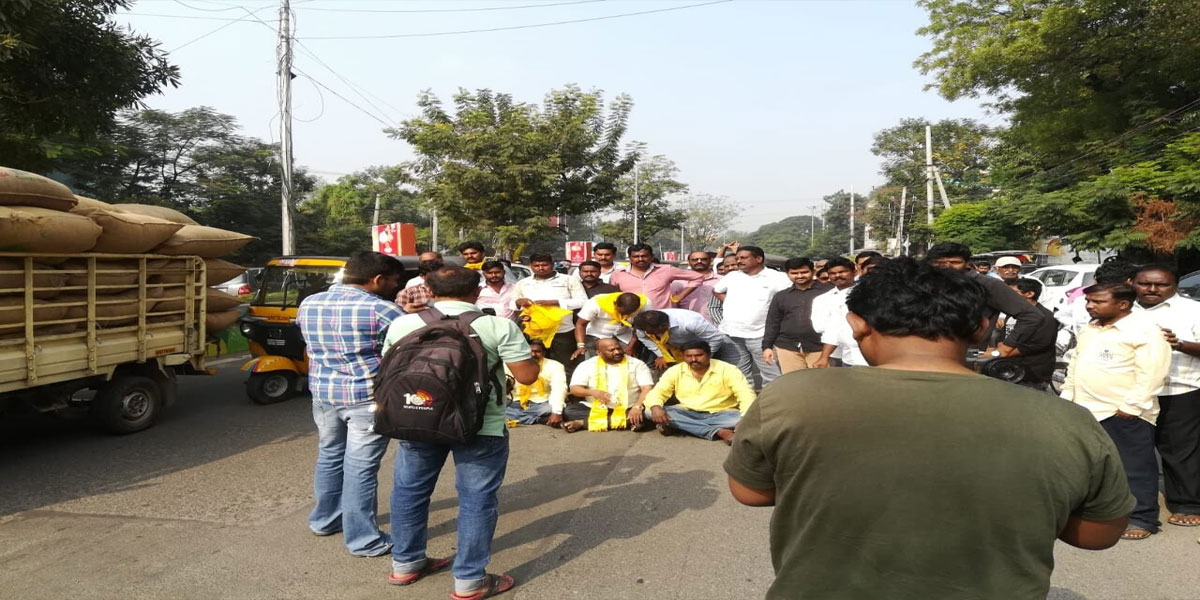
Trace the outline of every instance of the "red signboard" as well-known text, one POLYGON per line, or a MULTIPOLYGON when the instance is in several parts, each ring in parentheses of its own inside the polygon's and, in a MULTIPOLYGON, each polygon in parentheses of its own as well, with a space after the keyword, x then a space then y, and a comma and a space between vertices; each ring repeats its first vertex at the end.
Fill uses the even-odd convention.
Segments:
POLYGON ((393 256, 411 256, 416 255, 416 232, 414 224, 404 223, 391 223, 383 225, 377 225, 372 228, 372 247, 374 251, 393 256))
POLYGON ((679 254, 674 251, 665 251, 664 253, 663 260, 669 262, 677 262, 679 259, 679 254))
POLYGON ((590 260, 592 256, 592 242, 578 241, 567 241, 565 248, 565 254, 567 261, 573 264, 578 264, 590 260))

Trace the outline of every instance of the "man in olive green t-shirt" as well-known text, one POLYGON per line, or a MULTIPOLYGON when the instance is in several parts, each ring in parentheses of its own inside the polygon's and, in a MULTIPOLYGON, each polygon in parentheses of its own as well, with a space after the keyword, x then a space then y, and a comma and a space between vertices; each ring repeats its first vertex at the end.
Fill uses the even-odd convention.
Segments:
POLYGON ((1134 504, 1117 451, 1107 435, 1085 409, 1029 389, 976 375, 962 363, 967 347, 986 331, 984 289, 961 274, 899 259, 864 275, 848 299, 849 322, 863 354, 874 369, 808 369, 788 374, 765 389, 740 422, 725 466, 734 498, 749 506, 775 506, 769 538, 776 578, 767 595, 771 599, 909 599, 950 598, 1045 600, 1049 587, 1055 538, 1084 549, 1107 549, 1119 540, 1134 504))

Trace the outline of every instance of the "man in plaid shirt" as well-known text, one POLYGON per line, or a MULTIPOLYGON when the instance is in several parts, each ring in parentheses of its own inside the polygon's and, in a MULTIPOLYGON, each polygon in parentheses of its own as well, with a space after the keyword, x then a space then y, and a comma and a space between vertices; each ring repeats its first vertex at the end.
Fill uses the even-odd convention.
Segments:
POLYGON ((342 283, 304 299, 299 308, 297 321, 306 342, 309 359, 309 380, 319 444, 314 480, 316 505, 309 517, 310 529, 319 537, 343 532, 344 541, 351 554, 358 556, 382 556, 389 553, 392 545, 377 526, 377 473, 389 439, 372 432, 373 380, 381 364, 384 337, 390 323, 404 314, 390 299, 395 297, 401 286, 405 267, 395 258, 375 252, 362 252, 350 258, 343 270, 342 283))
MULTIPOLYGON (((407 313, 413 313, 427 309, 434 296, 428 287, 423 283, 406 287, 396 295, 396 303, 407 313)), ((418 267, 418 274, 421 279, 445 265, 441 258, 421 260, 418 267)))

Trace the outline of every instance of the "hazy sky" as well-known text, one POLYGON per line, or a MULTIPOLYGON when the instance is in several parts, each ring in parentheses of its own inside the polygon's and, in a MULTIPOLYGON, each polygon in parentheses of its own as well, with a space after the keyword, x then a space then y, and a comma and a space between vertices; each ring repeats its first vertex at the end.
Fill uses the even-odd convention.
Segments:
MULTIPOLYGON (((736 229, 747 230, 796 214, 807 214, 822 196, 852 185, 861 193, 880 183, 878 160, 869 152, 873 133, 906 117, 995 119, 974 102, 950 103, 922 88, 927 81, 911 64, 930 44, 914 32, 927 18, 913 2, 901 0, 821 1, 743 0, 612 19, 506 31, 364 40, 363 36, 407 35, 530 25, 690 6, 706 0, 435 0, 292 0, 296 21, 296 68, 378 117, 373 118, 301 76, 294 80, 294 143, 296 162, 328 179, 375 164, 392 164, 412 158, 408 145, 383 135, 381 120, 391 124, 415 116, 417 92, 429 88, 447 100, 459 88, 488 88, 538 103, 549 89, 572 83, 608 94, 629 93, 636 102, 627 139, 645 142, 651 154, 663 154, 675 161, 692 191, 728 196, 744 209, 736 229)), ((276 33, 246 15, 246 6, 273 29, 278 18, 278 0, 140 0, 119 20, 161 41, 182 71, 182 86, 147 100, 150 107, 173 111, 205 105, 237 117, 246 135, 278 140, 275 65, 276 33)))

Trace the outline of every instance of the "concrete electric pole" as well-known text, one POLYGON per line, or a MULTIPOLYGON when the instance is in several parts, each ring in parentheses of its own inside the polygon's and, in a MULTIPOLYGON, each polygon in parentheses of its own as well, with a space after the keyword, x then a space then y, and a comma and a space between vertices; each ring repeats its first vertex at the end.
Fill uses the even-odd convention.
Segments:
POLYGON ((282 174, 281 178, 282 226, 282 251, 284 255, 295 255, 295 232, 292 216, 293 170, 291 85, 292 75, 292 46, 291 15, 289 0, 281 0, 279 30, 279 42, 277 50, 278 66, 278 94, 280 117, 281 141, 281 158, 282 174))
POLYGON ((926 163, 925 167, 926 183, 927 217, 927 223, 931 225, 933 222, 933 168, 931 138, 931 126, 925 126, 925 139, 926 163))

